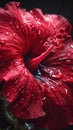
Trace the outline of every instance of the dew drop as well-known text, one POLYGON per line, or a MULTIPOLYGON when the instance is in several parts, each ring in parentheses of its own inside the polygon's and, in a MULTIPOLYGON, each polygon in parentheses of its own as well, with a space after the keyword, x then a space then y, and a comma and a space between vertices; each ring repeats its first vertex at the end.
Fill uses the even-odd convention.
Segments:
POLYGON ((5 27, 8 29, 9 29, 9 27, 5 27))
POLYGON ((16 108, 18 105, 18 103, 16 103, 15 106, 16 108))
POLYGON ((16 85, 18 83, 18 79, 16 79, 15 82, 16 85))
POLYGON ((66 55, 70 57, 72 55, 69 53, 66 55))
POLYGON ((39 31, 38 29, 38 35, 42 34, 41 33, 40 29, 39 31))
POLYGON ((25 98, 21 98, 20 101, 20 103, 23 103, 24 99, 25 98))
POLYGON ((25 98, 21 98, 22 102, 24 99, 25 98))
POLYGON ((44 42, 42 41, 41 39, 40 43, 44 42))
POLYGON ((73 49, 73 44, 71 44, 71 48, 73 49))
POLYGON ((7 95, 8 98, 10 94, 9 92, 5 95, 7 95))
POLYGON ((43 82, 43 86, 47 85, 45 84, 47 83, 43 82))
POLYGON ((68 59, 69 60, 66 60, 67 65, 68 64, 72 61, 68 59))
POLYGON ((16 29, 19 29, 19 27, 20 26, 16 25, 16 29))
POLYGON ((55 87, 51 86, 52 89, 55 89, 53 88, 55 87))
POLYGON ((35 17, 36 20, 39 20, 37 19, 39 18, 35 17))
POLYGON ((6 32, 6 35, 10 34, 8 33, 10 32, 6 32))
POLYGON ((10 26, 12 23, 12 21, 10 21, 10 26))
POLYGON ((25 123, 25 125, 27 128, 29 130, 33 129, 33 125, 31 124, 25 123))
POLYGON ((13 33, 13 37, 14 36, 17 34, 13 33))
POLYGON ((59 57, 60 62, 62 59, 62 57, 59 57))
POLYGON ((1 40, 1 43, 5 43, 4 40, 1 40))
POLYGON ((65 91, 67 95, 68 91, 65 87, 65 91))
POLYGON ((63 74, 62 73, 58 73, 57 77, 60 78, 64 77, 63 76, 63 74))
POLYGON ((34 95, 35 94, 30 95, 33 97, 34 95))
POLYGON ((27 78, 28 76, 28 72, 26 71, 25 70, 24 74, 27 78))
POLYGON ((41 22, 40 21, 37 22, 40 26, 41 22))
POLYGON ((16 61, 16 65, 17 64, 20 62, 16 61))
POLYGON ((41 76, 41 73, 39 69, 37 71, 37 75, 41 76))
POLYGON ((59 70, 57 72, 57 78, 62 78, 63 76, 62 72, 59 70))
POLYGON ((43 97, 42 100, 44 101, 46 98, 47 97, 43 97))
POLYGON ((50 75, 54 78, 56 78, 58 77, 54 74, 50 75))
POLYGON ((21 93, 24 94, 24 90, 23 89, 21 93))

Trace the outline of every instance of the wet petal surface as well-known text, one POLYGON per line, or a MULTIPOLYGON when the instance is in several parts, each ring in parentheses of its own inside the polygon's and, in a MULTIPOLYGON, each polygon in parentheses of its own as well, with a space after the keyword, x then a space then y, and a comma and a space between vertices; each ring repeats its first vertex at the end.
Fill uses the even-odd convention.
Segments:
POLYGON ((73 83, 73 42, 71 36, 71 31, 72 27, 70 23, 63 16, 57 15, 43 15, 42 11, 39 9, 34 9, 28 13, 25 9, 21 9, 19 5, 19 2, 11 2, 5 6, 4 9, 0 8, 0 82, 4 81, 2 92, 4 97, 10 102, 10 104, 8 108, 15 116, 21 119, 35 119, 35 123, 41 127, 59 129, 73 124, 73 87, 72 89, 73 83), (40 121, 40 125, 39 124, 40 121))

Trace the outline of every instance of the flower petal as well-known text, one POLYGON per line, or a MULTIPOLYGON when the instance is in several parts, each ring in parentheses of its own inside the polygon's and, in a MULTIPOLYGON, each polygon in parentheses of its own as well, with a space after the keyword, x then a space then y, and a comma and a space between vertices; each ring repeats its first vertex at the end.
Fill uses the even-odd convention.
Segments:
POLYGON ((73 83, 73 50, 72 45, 73 47, 73 42, 70 38, 70 40, 66 41, 65 46, 59 54, 55 54, 55 53, 49 55, 51 56, 49 56, 43 61, 43 65, 47 66, 45 67, 47 68, 42 69, 42 71, 46 72, 50 78, 56 79, 55 78, 61 79, 63 82, 69 82, 73 83))
POLYGON ((15 61, 12 67, 4 78, 6 82, 5 82, 3 90, 3 96, 10 102, 11 102, 9 106, 9 110, 16 116, 22 119, 26 119, 35 118, 45 115, 45 114, 42 108, 42 97, 41 88, 39 84, 33 75, 28 71, 23 62, 21 59, 19 59, 15 61))
POLYGON ((38 120, 33 120, 34 123, 39 127, 43 128, 58 129, 66 127, 69 125, 73 125, 73 97, 72 93, 73 95, 72 91, 73 89, 71 85, 70 87, 64 83, 60 80, 56 79, 51 79, 47 76, 49 75, 41 75, 43 76, 39 77, 39 81, 42 87, 43 91, 43 99, 42 97, 43 104, 43 108, 46 114, 47 115, 41 118, 36 119, 38 120))
POLYGON ((46 116, 42 117, 44 118, 39 118, 39 119, 34 121, 34 123, 38 125, 39 127, 50 128, 57 129, 66 127, 70 125, 73 125, 73 91, 72 85, 73 87, 73 47, 72 49, 73 42, 70 38, 69 40, 67 40, 64 47, 61 52, 57 54, 56 52, 52 53, 43 61, 39 67, 39 70, 41 75, 39 76, 38 74, 36 75, 42 87, 43 91, 43 103, 44 103, 43 107, 45 112, 46 112, 46 116))
MULTIPOLYGON (((17 57, 23 57, 25 60, 25 54, 26 56, 28 52, 31 47, 32 43, 33 43, 33 39, 34 39, 31 33, 29 32, 31 32, 31 28, 27 19, 26 20, 27 13, 28 15, 28 17, 30 13, 29 12, 28 14, 25 10, 20 9, 19 4, 19 2, 11 2, 7 4, 4 9, 0 8, 0 77, 3 78, 6 74, 7 76, 7 74, 9 70, 8 70, 14 61, 17 57), (25 24, 22 16, 22 14, 26 14, 24 16, 25 22, 25 24)), ((30 16, 31 22, 33 18, 33 17, 31 14, 30 16)))
POLYGON ((40 118, 37 122, 37 124, 39 120, 44 123, 42 124, 43 127, 56 128, 65 127, 65 126, 73 124, 73 92, 72 94, 73 87, 72 89, 73 83, 73 43, 71 39, 70 38, 71 26, 69 22, 63 17, 59 15, 43 15, 41 11, 42 10, 35 9, 29 12, 27 12, 19 7, 19 3, 15 2, 10 2, 12 3, 7 4, 4 9, 0 9, 0 76, 2 80, 0 81, 4 80, 3 96, 10 102, 9 108, 8 108, 13 114, 19 118, 23 119, 27 119, 40 118), (36 78, 32 75, 26 67, 24 63, 27 55, 28 53, 29 58, 36 57, 43 53, 48 48, 50 44, 54 44, 54 48, 46 58, 41 63, 43 67, 42 68, 40 64, 39 69, 41 73, 41 76, 36 76, 36 78), (52 42, 48 39, 55 39, 52 42), (41 120, 41 116, 45 116, 42 118, 41 120), (44 122, 43 121, 44 118, 44 122))
MULTIPOLYGON (((12 3, 7 4, 4 9, 0 8, 0 48, 0 76, 5 82, 3 90, 3 96, 10 102, 11 102, 10 106, 10 110, 18 117, 26 119, 31 118, 36 118, 44 115, 45 113, 43 112, 42 105, 41 95, 40 88, 41 90, 40 86, 34 77, 26 68, 24 64, 25 60, 25 57, 27 54, 32 45, 34 38, 32 35, 31 30, 32 30, 31 25, 30 23, 29 25, 29 20, 33 21, 33 16, 29 13, 24 10, 21 10, 19 7, 19 3, 15 2, 10 2, 12 3), (21 106, 18 110, 18 106, 16 104, 20 105, 21 106), (22 108, 23 110, 22 114, 21 115, 22 108), (20 96, 22 93, 22 98, 20 96), (29 107, 28 111, 27 109, 27 107, 29 107), (23 18, 23 14, 25 14, 24 16, 23 18), (30 17, 30 18, 27 17, 31 16, 30 17), (24 63, 23 61, 24 59, 24 63), (23 100, 21 99, 23 98, 23 100), (33 97, 33 101, 32 99, 33 97), (22 104, 21 102, 22 100, 22 104), (36 109, 37 107, 37 111, 36 109), (27 113, 28 112, 28 115, 27 113)), ((33 22, 32 23, 33 25, 33 22)))
POLYGON ((61 37, 65 38, 65 35, 69 35, 71 33, 72 27, 68 20, 64 17, 60 15, 53 14, 49 15, 48 14, 44 15, 43 14, 41 10, 39 9, 33 9, 31 12, 31 13, 34 17, 36 20, 35 24, 36 30, 38 29, 38 33, 37 31, 38 34, 36 41, 35 39, 35 44, 32 49, 32 53, 31 54, 33 58, 33 56, 36 57, 42 53, 46 48, 45 44, 49 43, 48 44, 47 48, 48 47, 51 41, 49 41, 51 40, 47 41, 48 38, 52 39, 50 38, 54 39, 54 37, 61 37))

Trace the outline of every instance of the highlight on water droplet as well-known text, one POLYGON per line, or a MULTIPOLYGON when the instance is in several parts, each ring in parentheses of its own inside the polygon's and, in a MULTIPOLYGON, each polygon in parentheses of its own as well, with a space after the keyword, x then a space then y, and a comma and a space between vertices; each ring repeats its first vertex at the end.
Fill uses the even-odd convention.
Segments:
POLYGON ((66 95, 68 92, 68 90, 69 89, 65 88, 66 95))
POLYGON ((16 29, 19 29, 19 27, 20 26, 16 25, 16 29))
POLYGON ((71 48, 73 49, 73 44, 71 44, 71 48))
POLYGON ((6 35, 10 34, 8 33, 10 32, 6 32, 6 35))

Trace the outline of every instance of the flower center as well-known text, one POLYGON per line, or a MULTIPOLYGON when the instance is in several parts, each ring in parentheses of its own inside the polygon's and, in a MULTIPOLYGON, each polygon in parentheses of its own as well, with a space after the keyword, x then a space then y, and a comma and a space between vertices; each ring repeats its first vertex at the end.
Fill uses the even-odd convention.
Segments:
POLYGON ((53 43, 51 46, 50 44, 50 47, 44 52, 39 56, 35 58, 30 59, 27 64, 27 68, 29 69, 31 73, 35 73, 39 65, 42 61, 43 60, 47 57, 45 56, 48 56, 50 52, 51 52, 54 47, 53 43))

